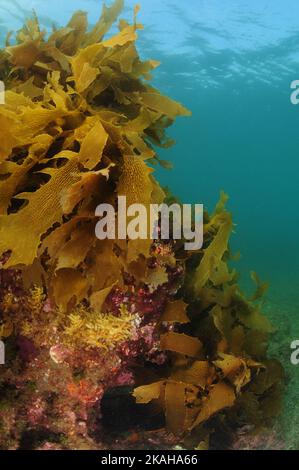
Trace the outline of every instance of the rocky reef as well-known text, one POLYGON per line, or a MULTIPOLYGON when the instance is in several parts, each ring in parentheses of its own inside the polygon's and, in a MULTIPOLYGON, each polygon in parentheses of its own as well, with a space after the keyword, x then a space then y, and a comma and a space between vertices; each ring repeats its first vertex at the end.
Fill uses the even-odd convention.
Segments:
POLYGON ((185 251, 180 240, 98 240, 95 235, 95 209, 101 202, 115 205, 118 195, 126 196, 129 204, 171 203, 172 198, 154 177, 155 165, 171 166, 158 158, 158 149, 173 144, 165 132, 176 118, 190 114, 183 106, 162 95, 150 85, 151 73, 159 64, 153 60, 141 61, 136 48, 137 33, 142 27, 137 20, 138 10, 136 6, 132 25, 120 19, 118 34, 106 36, 123 9, 123 1, 117 0, 110 8, 104 7, 98 23, 89 30, 85 12, 76 12, 66 26, 48 33, 40 30, 38 19, 33 16, 17 34, 12 46, 8 36, 6 47, 0 51, 0 78, 6 85, 5 104, 0 106, 1 139, 0 144, 0 337, 5 342, 6 362, 0 368, 0 449, 61 449, 172 448, 176 445, 198 449, 232 447, 236 434, 255 434, 268 426, 279 411, 283 372, 278 362, 267 358, 267 340, 274 328, 260 310, 260 300, 266 287, 255 274, 256 292, 249 300, 239 289, 237 272, 231 268, 230 236, 233 226, 231 214, 226 209, 227 197, 223 192, 213 214, 204 213, 204 245, 198 252, 185 251))

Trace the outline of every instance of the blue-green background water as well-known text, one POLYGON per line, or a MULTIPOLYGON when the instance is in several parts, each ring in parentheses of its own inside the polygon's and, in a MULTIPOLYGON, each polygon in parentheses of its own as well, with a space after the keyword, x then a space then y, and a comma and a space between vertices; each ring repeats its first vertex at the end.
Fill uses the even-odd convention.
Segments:
MULTIPOLYGON (((290 341, 299 337, 299 197, 299 107, 290 103, 291 82, 299 78, 299 4, 298 0, 151 0, 140 0, 141 8, 139 19, 146 27, 140 34, 139 49, 142 56, 159 60, 162 64, 155 74, 154 83, 161 91, 180 101, 192 111, 192 117, 179 120, 169 132, 176 139, 177 145, 160 156, 174 162, 175 167, 173 171, 158 170, 160 181, 167 186, 185 202, 202 202, 211 210, 218 199, 219 190, 224 189, 230 196, 229 207, 233 213, 236 226, 233 241, 233 248, 243 254, 238 266, 242 276, 241 281, 246 289, 250 270, 256 270, 262 278, 270 281, 271 286, 265 308, 279 329, 272 343, 272 352, 283 360, 289 376, 289 385, 282 420, 284 438, 287 446, 299 448, 297 433, 299 422, 299 367, 290 366, 290 341)), ((102 0, 0 0, 0 40, 4 39, 7 31, 19 28, 34 7, 44 28, 50 28, 53 22, 59 25, 65 24, 75 9, 88 11, 91 24, 95 23, 101 9, 102 0)), ((135 0, 127 0, 124 16, 131 19, 135 0)))

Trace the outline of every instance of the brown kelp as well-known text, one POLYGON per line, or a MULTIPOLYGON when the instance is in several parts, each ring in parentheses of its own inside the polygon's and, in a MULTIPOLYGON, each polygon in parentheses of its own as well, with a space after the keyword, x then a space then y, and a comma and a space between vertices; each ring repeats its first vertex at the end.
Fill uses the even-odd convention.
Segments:
POLYGON ((263 426, 277 413, 282 372, 279 363, 266 359, 267 339, 273 328, 260 311, 259 299, 265 288, 254 275, 258 292, 248 301, 238 287, 237 274, 229 268, 230 253, 228 244, 233 225, 225 206, 227 196, 223 194, 213 214, 204 217, 204 247, 198 252, 185 252, 180 241, 124 240, 98 240, 95 235, 95 209, 101 202, 116 204, 117 195, 125 195, 129 203, 151 204, 171 200, 153 176, 153 165, 161 164, 155 148, 171 145, 165 132, 176 118, 190 114, 183 106, 162 95, 149 84, 151 72, 159 64, 153 60, 141 61, 135 46, 138 30, 143 27, 137 22, 138 7, 135 8, 133 25, 120 19, 118 33, 107 39, 106 35, 122 10, 124 2, 117 0, 110 8, 104 6, 100 21, 89 31, 85 12, 76 12, 66 27, 48 33, 40 30, 38 19, 33 16, 17 34, 15 46, 8 42, 0 54, 0 78, 6 85, 6 104, 0 107, 0 126, 2 133, 0 144, 0 299, 1 313, 0 336, 6 344, 6 365, 1 367, 0 390, 1 448, 104 448, 115 399, 109 401, 109 393, 124 393, 141 421, 128 422, 121 441, 123 446, 144 446, 153 431, 161 438, 157 446, 170 446, 178 442, 201 448, 222 440, 218 433, 229 435, 242 426, 263 426), (153 417, 150 430, 143 427, 141 418, 148 410, 153 417))

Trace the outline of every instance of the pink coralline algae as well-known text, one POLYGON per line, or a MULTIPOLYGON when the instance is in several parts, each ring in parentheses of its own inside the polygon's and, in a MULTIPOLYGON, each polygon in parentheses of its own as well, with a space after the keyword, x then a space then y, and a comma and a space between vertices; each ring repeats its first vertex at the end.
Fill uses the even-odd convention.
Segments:
MULTIPOLYGON (((16 415, 23 425, 18 427, 20 433, 13 438, 6 438, 1 445, 14 447, 17 440, 22 438, 22 433, 29 428, 32 435, 32 446, 41 450, 54 450, 64 448, 63 436, 68 439, 68 445, 81 445, 92 448, 101 447, 101 440, 105 431, 101 423, 101 402, 105 393, 115 388, 132 390, 135 385, 135 368, 142 367, 147 363, 153 367, 166 364, 168 359, 167 353, 160 350, 157 326, 168 302, 173 299, 181 283, 183 273, 180 263, 175 267, 166 266, 167 280, 153 289, 145 283, 137 284, 134 276, 124 275, 124 286, 111 289, 102 309, 120 319, 124 308, 132 318, 130 339, 119 343, 112 349, 106 352, 95 347, 87 348, 76 348, 63 342, 58 328, 54 326, 48 334, 42 334, 42 344, 38 337, 19 333, 14 339, 14 356, 10 358, 2 379, 18 397, 17 402, 6 409, 0 410, 0 414, 8 432, 16 415), (34 444, 35 434, 62 436, 62 441, 52 442, 39 437, 34 444)), ((23 286, 18 271, 12 270, 5 271, 0 269, 1 286, 0 291, 0 300, 5 303, 8 294, 12 295, 12 305, 25 316, 28 308, 36 309, 36 301, 23 286)), ((53 318, 55 323, 56 307, 51 298, 40 296, 40 318, 53 318)), ((158 268, 154 256, 149 263, 151 269, 158 268)), ((27 328, 30 333, 30 322, 27 328)))

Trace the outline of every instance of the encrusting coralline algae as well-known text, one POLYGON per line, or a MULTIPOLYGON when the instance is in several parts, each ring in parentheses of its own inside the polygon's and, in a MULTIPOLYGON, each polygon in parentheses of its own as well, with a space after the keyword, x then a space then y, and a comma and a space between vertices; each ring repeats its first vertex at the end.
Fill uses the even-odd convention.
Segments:
POLYGON ((30 448, 35 449, 99 449, 107 447, 172 447, 178 443, 190 448, 220 447, 232 441, 236 430, 245 426, 256 432, 269 424, 279 410, 282 371, 279 363, 266 357, 267 339, 273 328, 260 311, 259 300, 265 289, 256 276, 257 293, 248 301, 239 289, 236 272, 229 268, 230 252, 228 244, 233 225, 231 216, 225 207, 227 197, 223 194, 213 214, 204 214, 204 247, 196 253, 183 250, 183 241, 123 240, 98 240, 95 235, 95 208, 101 203, 115 204, 118 195, 124 195, 130 203, 150 204, 171 201, 171 196, 162 189, 153 174, 153 165, 161 163, 155 149, 170 145, 165 132, 177 117, 190 114, 183 106, 162 95, 149 84, 151 71, 159 64, 154 61, 141 62, 135 44, 139 28, 136 7, 132 26, 120 19, 118 33, 106 40, 106 34, 121 12, 124 2, 116 0, 111 8, 104 7, 100 20, 92 30, 88 31, 86 14, 80 11, 74 14, 68 25, 48 35, 39 28, 38 18, 34 17, 16 34, 16 45, 7 44, 0 54, 0 78, 6 85, 6 104, 0 106, 0 241, 1 268, 0 272, 1 338, 6 344, 6 364, 0 368, 0 447, 4 449, 30 448), (117 429, 119 422, 114 421, 116 403, 126 403, 138 418, 134 423, 123 414, 120 420, 127 423, 126 429, 117 429))

